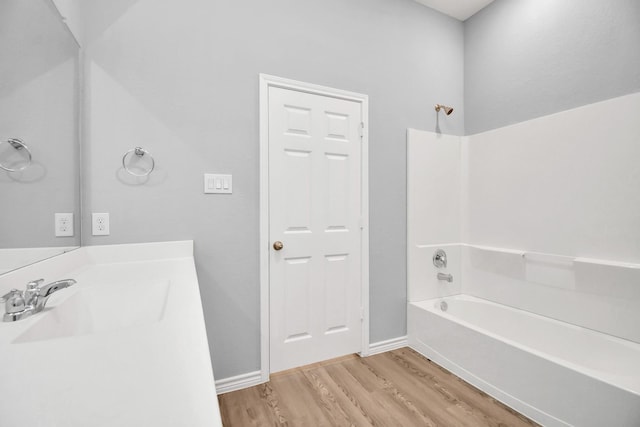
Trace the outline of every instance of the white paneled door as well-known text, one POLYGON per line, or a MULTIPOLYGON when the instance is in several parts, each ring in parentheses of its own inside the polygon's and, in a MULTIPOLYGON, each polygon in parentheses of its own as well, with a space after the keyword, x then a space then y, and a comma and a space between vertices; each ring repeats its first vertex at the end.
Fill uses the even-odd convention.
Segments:
POLYGON ((268 135, 269 141, 269 222, 270 252, 269 266, 270 346, 270 371, 275 372, 360 351, 362 344, 362 248, 362 185, 361 181, 362 155, 362 104, 354 101, 276 87, 269 87, 268 135))

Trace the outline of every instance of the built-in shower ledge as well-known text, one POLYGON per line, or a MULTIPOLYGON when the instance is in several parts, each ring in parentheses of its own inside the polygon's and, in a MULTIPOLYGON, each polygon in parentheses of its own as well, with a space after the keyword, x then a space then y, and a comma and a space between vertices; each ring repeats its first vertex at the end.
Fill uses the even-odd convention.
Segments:
POLYGON ((0 292, 5 293, 12 288, 23 289, 29 280, 44 278, 46 282, 68 278, 76 279, 77 284, 51 295, 45 311, 18 322, 0 322, 0 420, 2 425, 84 426, 221 426, 191 241, 180 242, 86 247, 0 276, 0 292))

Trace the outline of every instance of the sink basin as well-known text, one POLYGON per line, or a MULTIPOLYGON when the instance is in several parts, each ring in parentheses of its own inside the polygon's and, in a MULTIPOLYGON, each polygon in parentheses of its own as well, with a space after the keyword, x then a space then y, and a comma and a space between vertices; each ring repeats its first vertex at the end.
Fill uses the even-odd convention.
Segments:
POLYGON ((143 326, 161 321, 164 315, 170 285, 170 281, 151 284, 124 284, 104 285, 81 289, 62 303, 34 315, 39 318, 36 323, 16 338, 13 343, 17 344, 61 338, 79 336, 143 326))

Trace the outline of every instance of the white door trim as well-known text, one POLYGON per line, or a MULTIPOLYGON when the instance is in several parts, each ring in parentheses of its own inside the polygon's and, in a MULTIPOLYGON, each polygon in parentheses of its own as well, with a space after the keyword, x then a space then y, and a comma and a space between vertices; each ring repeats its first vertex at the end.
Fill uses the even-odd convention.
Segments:
POLYGON ((362 261, 361 282, 362 308, 363 312, 361 356, 367 356, 369 352, 369 242, 368 157, 368 96, 356 93, 278 77, 264 74, 259 74, 260 94, 260 201, 260 287, 261 375, 264 382, 268 381, 270 372, 269 347, 270 338, 269 317, 269 260, 270 252, 269 229, 269 127, 268 118, 269 108, 268 95, 270 86, 353 101, 360 103, 363 123, 361 182, 362 188, 361 197, 362 215, 361 251, 362 261))

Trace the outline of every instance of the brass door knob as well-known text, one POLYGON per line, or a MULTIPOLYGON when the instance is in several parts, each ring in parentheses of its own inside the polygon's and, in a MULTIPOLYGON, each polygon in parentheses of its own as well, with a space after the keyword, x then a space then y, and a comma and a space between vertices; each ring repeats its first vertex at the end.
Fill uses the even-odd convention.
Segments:
POLYGON ((284 246, 282 242, 281 241, 277 241, 273 243, 273 248, 277 251, 281 250, 284 246))

